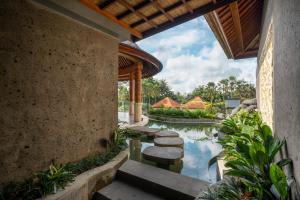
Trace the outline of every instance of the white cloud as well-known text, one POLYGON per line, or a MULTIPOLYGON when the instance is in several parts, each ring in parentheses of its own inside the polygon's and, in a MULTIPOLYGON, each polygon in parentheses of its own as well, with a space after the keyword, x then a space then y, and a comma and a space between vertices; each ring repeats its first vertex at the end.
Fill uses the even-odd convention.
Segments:
POLYGON ((204 18, 199 18, 152 37, 141 41, 138 44, 158 58, 163 64, 163 70, 158 75, 154 76, 159 79, 166 79, 173 90, 185 93, 190 92, 196 87, 201 84, 205 84, 210 81, 218 81, 231 75, 233 75, 240 79, 243 79, 252 83, 255 83, 256 59, 246 59, 234 61, 227 58, 223 50, 218 42, 215 38, 204 18))
POLYGON ((205 84, 210 81, 218 81, 231 75, 233 75, 240 79, 243 79, 250 82, 254 83, 255 77, 256 61, 255 59, 234 61, 235 60, 228 60, 223 51, 219 43, 215 42, 211 48, 207 47, 203 48, 199 54, 195 55, 189 55, 183 54, 179 56, 172 56, 170 52, 164 66, 164 70, 159 74, 155 78, 166 79, 171 86, 175 91, 186 92, 190 92, 196 87, 201 84, 205 84))

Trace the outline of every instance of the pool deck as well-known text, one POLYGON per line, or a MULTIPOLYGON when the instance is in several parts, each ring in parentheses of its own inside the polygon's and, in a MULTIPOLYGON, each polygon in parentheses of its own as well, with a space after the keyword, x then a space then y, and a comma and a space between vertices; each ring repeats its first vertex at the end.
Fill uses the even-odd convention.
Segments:
POLYGON ((138 126, 144 126, 148 124, 149 120, 149 118, 147 116, 143 115, 142 114, 141 121, 139 122, 134 122, 133 117, 134 116, 130 116, 129 121, 129 123, 120 124, 120 128, 128 128, 138 126))

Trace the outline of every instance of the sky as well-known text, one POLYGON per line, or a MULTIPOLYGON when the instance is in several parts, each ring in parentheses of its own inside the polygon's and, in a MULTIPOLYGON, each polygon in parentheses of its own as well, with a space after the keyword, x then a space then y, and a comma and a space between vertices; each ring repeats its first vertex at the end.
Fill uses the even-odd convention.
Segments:
POLYGON ((228 59, 225 54, 206 21, 203 16, 195 19, 140 41, 136 43, 144 50, 150 53, 160 60, 163 65, 163 70, 153 77, 157 79, 165 79, 170 85, 172 90, 176 92, 186 93, 190 92, 199 85, 205 84, 210 81, 215 82, 233 75, 248 82, 255 84, 256 58, 236 60, 228 59))

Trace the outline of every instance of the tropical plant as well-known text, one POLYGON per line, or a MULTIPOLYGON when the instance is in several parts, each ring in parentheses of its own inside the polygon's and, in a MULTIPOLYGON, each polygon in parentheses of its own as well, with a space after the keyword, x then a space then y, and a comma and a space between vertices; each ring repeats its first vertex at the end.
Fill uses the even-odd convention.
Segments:
POLYGON ((248 196, 259 200, 278 199, 285 200, 289 198, 287 179, 282 169, 283 166, 290 163, 291 159, 283 159, 278 162, 275 162, 275 157, 279 152, 282 146, 285 144, 285 140, 281 140, 273 136, 270 127, 263 123, 260 116, 257 112, 250 113, 242 111, 235 116, 229 119, 224 120, 222 130, 223 132, 227 133, 224 138, 220 142, 224 149, 226 165, 229 169, 225 174, 230 177, 235 177, 237 181, 241 184, 244 192, 252 195, 248 196))

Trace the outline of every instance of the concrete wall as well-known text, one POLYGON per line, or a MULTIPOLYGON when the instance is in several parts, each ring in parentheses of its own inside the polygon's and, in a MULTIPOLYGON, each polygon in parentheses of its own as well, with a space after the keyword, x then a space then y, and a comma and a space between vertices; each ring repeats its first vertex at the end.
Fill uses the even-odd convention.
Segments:
MULTIPOLYGON (((273 79, 272 86, 273 90, 272 95, 273 102, 268 105, 272 106, 274 123, 273 126, 274 132, 278 137, 287 139, 287 147, 286 156, 290 157, 293 160, 294 168, 293 172, 298 183, 300 180, 300 122, 299 123, 300 115, 300 41, 300 0, 288 0, 284 1, 272 0, 266 0, 265 3, 263 24, 262 28, 260 49, 258 61, 262 57, 263 47, 267 41, 267 37, 270 24, 272 24, 273 38, 274 38, 273 45, 273 79)), ((261 63, 260 63, 257 71, 258 87, 261 92, 264 85, 263 81, 259 75, 263 70, 261 63)), ((258 99, 260 99, 259 107, 262 108, 262 94, 258 94, 258 99)))
POLYGON ((12 180, 20 180, 38 170, 47 168, 51 162, 62 163, 79 160, 87 156, 104 150, 99 144, 99 139, 108 138, 117 125, 117 97, 118 43, 117 39, 51 11, 25 0, 16 0, 12 1, 2 1, 0 7, 0 22, 1 26, 0 37, 0 153, 0 184, 12 180))

